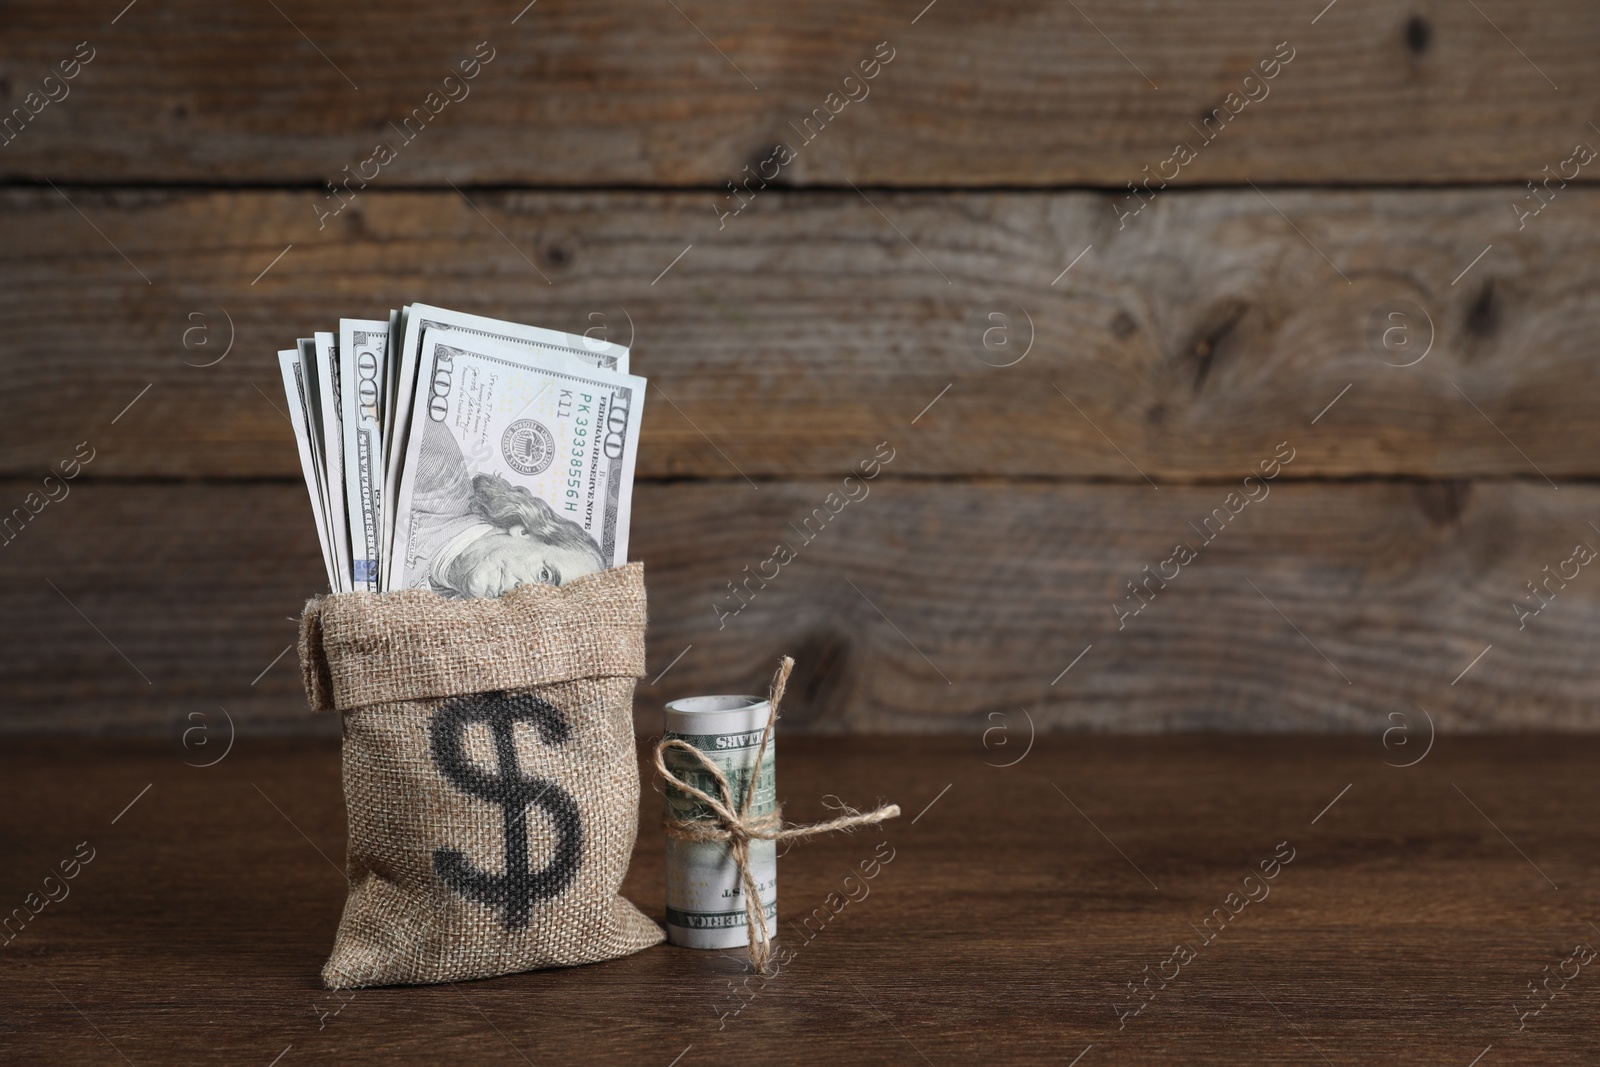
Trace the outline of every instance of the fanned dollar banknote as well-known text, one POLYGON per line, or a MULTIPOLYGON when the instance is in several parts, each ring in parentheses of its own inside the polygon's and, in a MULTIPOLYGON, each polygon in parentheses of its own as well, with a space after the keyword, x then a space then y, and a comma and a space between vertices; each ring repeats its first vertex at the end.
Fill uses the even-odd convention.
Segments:
POLYGON ((340 319, 338 331, 318 332, 278 355, 303 472, 331 589, 336 592, 423 588, 456 598, 498 596, 525 582, 561 584, 577 576, 626 562, 633 476, 646 381, 629 374, 629 350, 596 334, 576 335, 419 304, 388 312, 387 319, 340 319))
POLYGON ((313 336, 312 356, 319 394, 320 432, 323 450, 324 482, 330 538, 337 564, 339 583, 334 592, 353 591, 349 521, 345 500, 343 405, 337 339, 332 332, 315 332, 313 336))
MULTIPOLYGON (((390 500, 397 496, 412 424, 412 404, 422 357, 423 334, 429 330, 456 330, 479 338, 514 345, 531 353, 554 358, 573 359, 599 368, 625 373, 629 370, 628 349, 599 338, 575 335, 464 313, 425 304, 409 305, 400 312, 400 338, 396 353, 394 404, 387 438, 387 483, 383 492, 390 500)), ((385 544, 392 544, 396 530, 392 511, 383 531, 385 544)))
POLYGON ((338 352, 340 370, 346 515, 351 547, 352 589, 373 592, 380 590, 378 571, 381 555, 384 468, 381 425, 389 325, 387 321, 341 319, 338 352))
POLYGON ((314 453, 309 426, 309 410, 308 391, 299 348, 277 352, 289 406, 290 418, 296 438, 304 478, 312 504, 319 543, 331 588, 338 588, 337 566, 329 543, 324 490, 322 484, 322 467, 314 453))

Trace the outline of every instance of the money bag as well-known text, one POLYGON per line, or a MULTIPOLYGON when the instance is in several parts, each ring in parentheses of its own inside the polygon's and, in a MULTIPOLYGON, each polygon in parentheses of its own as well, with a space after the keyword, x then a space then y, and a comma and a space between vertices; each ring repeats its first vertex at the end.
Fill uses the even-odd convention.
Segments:
POLYGON ((634 563, 574 579, 565 586, 524 585, 497 599, 450 600, 426 590, 334 594, 309 601, 302 616, 299 649, 307 695, 314 709, 340 713, 343 737, 343 781, 348 815, 347 900, 322 981, 330 988, 445 982, 616 958, 662 941, 662 930, 619 894, 637 834, 639 779, 632 720, 634 682, 643 673, 646 606, 642 564, 634 563))

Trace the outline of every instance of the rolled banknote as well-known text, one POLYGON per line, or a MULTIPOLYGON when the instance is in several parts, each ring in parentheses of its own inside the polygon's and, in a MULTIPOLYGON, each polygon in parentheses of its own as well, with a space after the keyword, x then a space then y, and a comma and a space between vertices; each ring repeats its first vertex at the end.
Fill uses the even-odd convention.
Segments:
MULTIPOLYGON (((727 843, 678 840, 669 836, 666 842, 666 919, 669 942, 680 946, 707 949, 736 948, 750 944, 742 880, 727 843)), ((664 738, 683 740, 704 754, 728 778, 737 808, 743 801, 772 709, 768 700, 754 696, 703 696, 678 700, 666 704, 664 738)), ((750 842, 750 864, 770 932, 777 928, 776 842, 755 840, 750 842)), ((718 783, 692 755, 670 747, 663 752, 664 765, 677 777, 712 796, 720 796, 718 783)), ((749 815, 760 816, 776 811, 774 739, 769 738, 749 815)), ((712 817, 701 802, 667 783, 664 794, 669 817, 686 820, 712 817)))
POLYGON ((424 330, 397 493, 393 497, 393 543, 385 589, 429 588, 452 598, 500 596, 523 582, 555 584, 626 562, 634 466, 646 384, 643 378, 597 368, 563 355, 544 355, 525 346, 455 330, 424 330))

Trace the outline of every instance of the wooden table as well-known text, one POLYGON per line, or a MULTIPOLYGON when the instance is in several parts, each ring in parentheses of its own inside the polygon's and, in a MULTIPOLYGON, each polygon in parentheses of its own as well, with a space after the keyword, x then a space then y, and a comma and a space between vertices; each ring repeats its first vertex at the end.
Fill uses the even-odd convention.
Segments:
MULTIPOLYGON (((792 819, 826 817, 823 796, 899 802, 907 814, 885 828, 794 848, 779 865, 786 921, 844 897, 846 876, 886 841, 894 858, 808 941, 783 924, 794 960, 753 997, 732 994, 746 979, 737 956, 660 947, 611 963, 448 986, 327 993, 317 982, 342 906, 343 817, 336 746, 324 741, 241 739, 215 767, 184 766, 210 757, 145 742, 8 741, 0 765, 5 847, 0 906, 17 908, 74 849, 94 858, 4 947, 0 975, 0 1063, 566 1063, 695 1064, 1052 1062, 1061 1064, 1594 1063, 1600 1060, 1600 967, 1579 965, 1575 945, 1600 945, 1598 737, 1442 738, 1419 764, 1369 738, 1200 736, 1040 738, 1020 761, 1022 738, 1003 748, 994 734, 986 751, 978 738, 783 738, 779 783, 792 819), (1245 878, 1275 856, 1290 858, 1269 881, 1245 878), (1534 1016, 1531 996, 1530 982, 1559 990, 1534 1016)), ((646 828, 625 891, 657 919, 662 913, 662 837, 646 828)))

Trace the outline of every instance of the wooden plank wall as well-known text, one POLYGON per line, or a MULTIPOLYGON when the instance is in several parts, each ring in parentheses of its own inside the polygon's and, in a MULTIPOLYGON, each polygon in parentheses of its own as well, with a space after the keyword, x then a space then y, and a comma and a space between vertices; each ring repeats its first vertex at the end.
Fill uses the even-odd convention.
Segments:
POLYGON ((604 324, 650 378, 633 538, 651 585, 650 670, 637 702, 642 731, 671 696, 756 688, 783 650, 801 658, 790 727, 823 731, 968 731, 1038 728, 1381 731, 1424 710, 1441 729, 1592 728, 1600 586, 1575 546, 1600 546, 1596 404, 1600 197, 1591 181, 1600 9, 1568 0, 1523 4, 1141 0, 1120 5, 812 4, 798 9, 544 1, 494 11, 285 3, 224 9, 184 0, 111 12, 83 3, 1 10, 0 99, 13 124, 0 135, 0 514, 22 505, 59 461, 92 454, 67 494, 0 543, 0 730, 171 733, 228 714, 244 732, 332 731, 305 708, 288 642, 321 570, 272 354, 292 337, 417 299, 572 330, 604 324), (863 498, 828 512, 829 494, 874 451, 893 456, 863 498), (382 140, 396 156, 344 203, 327 189, 382 140), (782 142, 795 152, 774 178, 730 192, 782 142), (751 579, 782 541, 797 551, 775 579, 751 579), (395 126, 421 106, 428 123, 407 142, 395 126), (443 81, 476 56, 471 82, 443 81))

